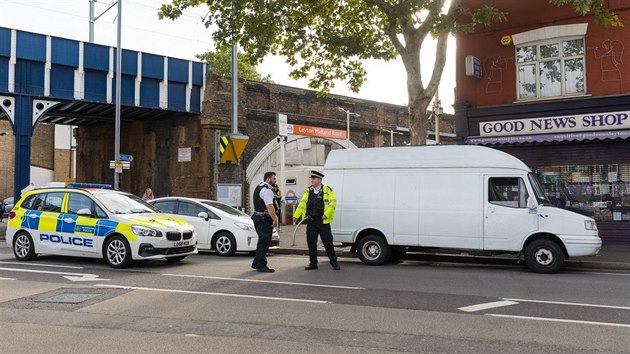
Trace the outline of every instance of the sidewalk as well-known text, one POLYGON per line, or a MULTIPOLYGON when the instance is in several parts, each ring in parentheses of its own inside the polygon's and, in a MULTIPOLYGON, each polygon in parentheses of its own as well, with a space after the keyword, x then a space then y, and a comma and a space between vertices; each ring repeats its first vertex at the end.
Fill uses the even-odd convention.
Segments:
MULTIPOLYGON (((565 263, 564 268, 570 268, 612 270, 630 270, 630 244, 620 244, 604 242, 602 249, 598 255, 594 257, 582 257, 569 259, 565 263)), ((516 255, 482 256, 474 256, 462 254, 436 253, 409 252, 406 258, 421 261, 455 263, 494 264, 514 265, 518 263, 518 258, 516 255)), ((279 232, 280 236, 280 244, 279 248, 270 250, 270 253, 281 254, 308 255, 308 248, 306 242, 306 227, 302 224, 297 231, 295 238, 295 245, 293 245, 293 237, 295 226, 291 225, 282 225, 279 232)), ((355 258, 357 254, 349 254, 350 247, 338 247, 336 251, 338 257, 350 257, 355 258)), ((320 240, 318 243, 318 256, 325 256, 325 252, 320 240)), ((335 245, 341 245, 335 242, 335 245)))

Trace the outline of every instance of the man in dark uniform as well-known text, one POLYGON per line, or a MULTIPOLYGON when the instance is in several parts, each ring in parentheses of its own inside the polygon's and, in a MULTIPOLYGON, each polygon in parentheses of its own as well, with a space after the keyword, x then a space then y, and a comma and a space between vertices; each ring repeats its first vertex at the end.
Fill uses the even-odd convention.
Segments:
POLYGON ((275 208, 273 187, 276 183, 276 176, 275 172, 266 172, 264 175, 264 182, 260 183, 254 190, 253 197, 254 212, 252 216, 257 234, 258 234, 258 240, 256 254, 251 267, 255 269, 259 272, 275 272, 275 270, 268 267, 267 262, 266 255, 271 243, 273 228, 278 225, 278 221, 277 212, 275 208))
POLYGON ((333 244, 333 238, 330 225, 333 219, 336 205, 336 198, 332 189, 328 186, 322 184, 323 174, 317 171, 311 171, 311 186, 306 189, 299 203, 294 215, 294 219, 308 218, 307 231, 307 241, 310 261, 308 266, 305 267, 306 270, 318 269, 317 258, 317 238, 321 236, 321 239, 332 267, 336 270, 340 270, 333 244))

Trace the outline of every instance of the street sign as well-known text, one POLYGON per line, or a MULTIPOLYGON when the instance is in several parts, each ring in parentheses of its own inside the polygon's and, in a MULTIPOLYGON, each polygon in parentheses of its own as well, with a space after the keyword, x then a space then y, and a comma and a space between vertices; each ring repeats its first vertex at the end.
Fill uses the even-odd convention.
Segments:
POLYGON ((327 128, 308 126, 293 124, 287 124, 289 134, 308 136, 328 138, 341 139, 346 139, 348 133, 344 130, 339 130, 327 128))
POLYGON ((277 135, 282 136, 287 136, 288 132, 287 115, 278 113, 277 116, 277 135))
POLYGON ((115 161, 110 161, 110 168, 113 169, 117 169, 117 167, 121 167, 119 168, 122 169, 130 169, 131 162, 127 161, 122 161, 117 165, 121 165, 119 166, 116 166, 116 165, 115 161))
POLYGON ((132 155, 124 154, 119 154, 119 161, 123 162, 129 162, 133 161, 133 157, 132 155))
POLYGON ((221 136, 219 143, 219 150, 220 154, 219 163, 224 164, 226 163, 237 164, 249 140, 249 137, 245 135, 238 135, 234 134, 227 136, 221 136))

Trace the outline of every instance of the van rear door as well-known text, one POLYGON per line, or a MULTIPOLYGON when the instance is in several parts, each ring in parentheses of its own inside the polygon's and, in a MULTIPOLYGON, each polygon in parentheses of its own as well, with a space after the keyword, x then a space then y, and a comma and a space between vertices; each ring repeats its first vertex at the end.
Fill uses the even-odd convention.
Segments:
POLYGON ((484 205, 484 225, 483 250, 494 250, 517 251, 521 250, 522 241, 525 237, 538 229, 538 215, 530 212, 527 206, 529 192, 522 176, 508 176, 486 175, 484 185, 485 192, 484 205))

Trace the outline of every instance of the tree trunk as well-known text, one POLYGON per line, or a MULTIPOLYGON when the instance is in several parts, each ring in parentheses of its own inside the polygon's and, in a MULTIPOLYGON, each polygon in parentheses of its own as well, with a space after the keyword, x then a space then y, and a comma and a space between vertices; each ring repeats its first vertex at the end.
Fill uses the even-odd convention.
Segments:
POLYGON ((426 93, 420 78, 408 73, 407 85, 408 91, 408 106, 410 122, 410 131, 411 145, 426 145, 426 131, 430 129, 430 124, 428 120, 427 109, 430 103, 430 98, 426 98, 426 93))

